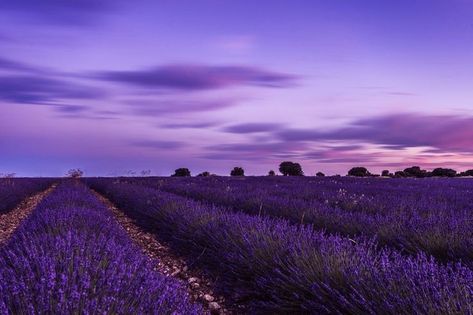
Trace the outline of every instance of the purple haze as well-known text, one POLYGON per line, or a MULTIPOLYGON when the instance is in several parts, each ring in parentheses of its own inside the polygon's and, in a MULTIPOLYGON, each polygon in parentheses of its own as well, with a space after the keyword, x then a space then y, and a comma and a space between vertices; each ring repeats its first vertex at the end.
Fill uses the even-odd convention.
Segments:
POLYGON ((226 175, 234 165, 242 165, 248 174, 265 174, 287 158, 301 163, 306 174, 312 175, 319 170, 329 174, 346 172, 350 166, 363 165, 376 172, 384 168, 399 169, 416 164, 429 168, 444 166, 462 170, 473 167, 473 124, 471 83, 473 79, 473 2, 465 0, 439 1, 428 0, 391 2, 368 0, 362 2, 334 1, 172 1, 98 1, 19 0, 0 3, 0 173, 16 172, 20 175, 62 175, 70 168, 83 168, 88 175, 119 175, 150 169, 154 175, 168 175, 177 167, 189 167, 194 175, 205 170, 226 175))

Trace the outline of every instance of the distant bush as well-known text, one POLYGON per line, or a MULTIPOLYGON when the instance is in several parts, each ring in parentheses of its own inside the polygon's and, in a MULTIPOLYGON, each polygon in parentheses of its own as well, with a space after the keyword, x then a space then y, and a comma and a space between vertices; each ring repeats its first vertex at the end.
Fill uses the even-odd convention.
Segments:
POLYGON ((325 177, 325 174, 322 172, 317 172, 316 175, 316 177, 325 177))
POLYGON ((276 175, 274 170, 270 170, 268 173, 268 176, 275 176, 276 175))
POLYGON ((460 174, 462 176, 473 176, 473 169, 465 171, 460 174))
POLYGON ((407 177, 407 174, 403 171, 397 171, 394 173, 394 177, 398 178, 402 178, 407 177))
POLYGON ((457 173, 455 170, 447 168, 437 168, 432 171, 432 176, 445 177, 455 177, 457 173))
POLYGON ((143 176, 150 176, 151 174, 151 170, 143 170, 140 172, 141 176, 145 177, 143 176))
POLYGON ((412 177, 421 178, 428 177, 429 175, 429 174, 426 170, 422 170, 419 166, 412 166, 412 167, 404 169, 405 177, 412 177))
POLYGON ((389 170, 383 170, 381 174, 381 176, 387 177, 391 175, 390 174, 389 170))
POLYGON ((209 177, 211 175, 208 171, 204 171, 204 172, 198 174, 197 177, 209 177))
POLYGON ((84 172, 82 170, 78 169, 71 169, 67 172, 66 176, 72 178, 79 178, 83 176, 84 172))
POLYGON ((172 177, 187 177, 191 176, 191 173, 189 169, 187 168, 180 168, 176 169, 174 175, 173 173, 172 177))
POLYGON ((349 176, 362 177, 367 177, 371 175, 371 173, 364 167, 353 167, 353 168, 349 170, 348 174, 349 176))
POLYGON ((241 167, 234 167, 232 171, 230 173, 231 176, 244 176, 244 169, 241 167))
POLYGON ((303 176, 304 173, 303 172, 300 164, 288 161, 283 161, 285 162, 280 163, 279 167, 279 171, 285 176, 303 176))

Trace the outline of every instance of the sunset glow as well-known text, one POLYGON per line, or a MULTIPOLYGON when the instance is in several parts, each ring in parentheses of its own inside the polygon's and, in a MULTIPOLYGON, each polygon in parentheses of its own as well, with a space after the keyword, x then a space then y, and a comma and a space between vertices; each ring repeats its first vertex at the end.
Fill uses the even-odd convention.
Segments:
POLYGON ((351 166, 366 166, 375 173, 385 169, 396 170, 417 164, 428 170, 439 166, 465 170, 473 167, 473 2, 466 0, 332 1, 167 1, 17 0, 0 3, 0 173, 14 172, 23 176, 62 176, 69 168, 81 168, 89 175, 124 175, 149 169, 154 175, 169 175, 177 167, 187 167, 195 174, 204 171, 228 175, 233 166, 243 166, 247 175, 265 174, 284 160, 298 161, 308 176, 322 170, 325 174, 345 174, 351 166))

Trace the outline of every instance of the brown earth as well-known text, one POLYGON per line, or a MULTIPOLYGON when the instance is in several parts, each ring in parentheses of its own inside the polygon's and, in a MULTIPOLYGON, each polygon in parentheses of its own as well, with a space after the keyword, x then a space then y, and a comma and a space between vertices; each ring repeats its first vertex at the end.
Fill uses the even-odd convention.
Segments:
POLYGON ((14 209, 6 213, 0 215, 0 246, 6 243, 10 237, 18 227, 24 219, 26 219, 32 212, 40 201, 54 189, 56 186, 55 184, 46 190, 29 197, 24 200, 14 209))
POLYGON ((123 227, 134 242, 139 245, 145 254, 152 260, 155 265, 155 270, 165 275, 177 278, 186 283, 188 291, 192 300, 203 305, 204 309, 212 314, 232 314, 239 313, 232 309, 238 308, 233 305, 231 309, 225 305, 225 299, 221 296, 216 295, 212 288, 213 286, 212 281, 204 276, 201 272, 195 270, 191 270, 186 264, 184 260, 171 253, 170 249, 158 241, 153 234, 144 230, 134 223, 135 222, 115 206, 111 201, 94 191, 97 196, 112 212, 119 223, 123 227))

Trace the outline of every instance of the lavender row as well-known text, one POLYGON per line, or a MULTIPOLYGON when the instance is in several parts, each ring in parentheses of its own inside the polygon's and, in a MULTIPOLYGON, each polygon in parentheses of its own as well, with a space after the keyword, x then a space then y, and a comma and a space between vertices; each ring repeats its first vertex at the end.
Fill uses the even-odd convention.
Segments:
POLYGON ((334 179, 284 178, 233 178, 159 179, 127 179, 134 182, 209 203, 254 215, 263 215, 286 219, 293 223, 303 223, 328 232, 353 237, 361 236, 376 237, 380 245, 386 245, 410 254, 424 252, 443 262, 460 261, 469 266, 473 267, 473 217, 472 213, 473 197, 473 181, 462 179, 425 179, 421 180, 409 179, 358 179, 346 178, 334 179))
POLYGON ((29 179, 24 178, 20 179, 0 179, 0 214, 7 212, 12 209, 23 200, 30 195, 31 195, 45 189, 53 183, 53 179, 29 179))
POLYGON ((191 259, 195 258, 193 262, 219 279, 219 287, 223 295, 246 302, 256 312, 287 313, 340 314, 473 314, 473 271, 458 264, 441 265, 421 254, 414 257, 406 257, 393 250, 386 249, 378 250, 373 240, 356 243, 347 238, 317 232, 308 227, 293 225, 284 220, 233 213, 215 206, 201 203, 155 189, 103 179, 88 180, 92 187, 107 195, 129 215, 148 228, 153 228, 158 235, 170 242, 172 247, 191 259))
POLYGON ((6 246, 0 249, 0 314, 177 314, 201 314, 201 309, 190 303, 184 288, 176 281, 154 272, 149 261, 114 220, 110 213, 83 184, 63 183, 41 202, 30 217, 23 223, 6 246))

